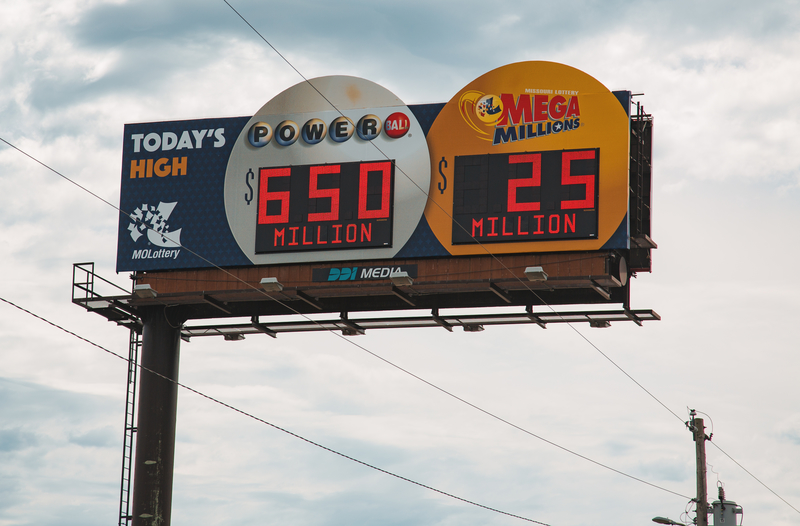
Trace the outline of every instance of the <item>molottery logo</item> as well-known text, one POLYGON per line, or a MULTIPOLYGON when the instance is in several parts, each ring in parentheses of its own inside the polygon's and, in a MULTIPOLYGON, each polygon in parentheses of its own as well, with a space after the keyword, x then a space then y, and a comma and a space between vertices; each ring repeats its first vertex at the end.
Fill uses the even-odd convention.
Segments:
POLYGON ((462 94, 459 101, 459 110, 464 121, 485 140, 491 140, 494 145, 502 144, 551 135, 573 130, 580 127, 580 109, 578 91, 565 90, 535 89, 522 94, 502 93, 498 96, 477 91, 467 91, 462 94))
POLYGON ((337 143, 342 143, 347 141, 356 134, 362 141, 372 141, 382 133, 392 139, 397 139, 406 135, 410 127, 410 120, 403 112, 395 112, 388 117, 384 123, 377 115, 367 114, 361 117, 355 125, 350 118, 343 116, 339 116, 328 125, 322 120, 314 117, 301 126, 297 123, 288 119, 281 122, 274 128, 268 123, 261 121, 254 123, 250 128, 247 135, 249 144, 256 148, 260 148, 270 143, 274 137, 276 143, 282 146, 290 146, 301 138, 306 144, 313 145, 320 143, 327 137, 337 143))
POLYGON ((170 231, 167 221, 178 203, 174 202, 170 203, 159 202, 158 206, 143 204, 130 215, 132 221, 128 227, 132 240, 136 243, 141 237, 146 235, 147 239, 151 244, 162 248, 159 250, 145 249, 133 250, 132 259, 162 259, 167 258, 176 259, 181 250, 163 250, 181 246, 180 238, 182 229, 170 231))

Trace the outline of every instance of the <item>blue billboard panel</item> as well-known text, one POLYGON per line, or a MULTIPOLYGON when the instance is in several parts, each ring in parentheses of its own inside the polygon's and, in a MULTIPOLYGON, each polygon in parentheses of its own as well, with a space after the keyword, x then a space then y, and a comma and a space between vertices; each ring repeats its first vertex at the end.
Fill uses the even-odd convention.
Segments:
POLYGON ((212 266, 210 262, 222 266, 234 266, 250 264, 234 240, 228 227, 223 199, 224 174, 233 144, 249 118, 242 117, 125 125, 120 207, 127 217, 120 215, 117 271, 192 268, 212 266))

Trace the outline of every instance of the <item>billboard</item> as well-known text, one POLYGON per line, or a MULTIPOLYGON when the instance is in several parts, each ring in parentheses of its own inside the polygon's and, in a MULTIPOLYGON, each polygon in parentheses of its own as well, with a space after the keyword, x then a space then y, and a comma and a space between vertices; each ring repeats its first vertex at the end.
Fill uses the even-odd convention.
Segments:
POLYGON ((547 62, 524 62, 504 66, 479 77, 442 104, 407 105, 387 89, 364 79, 342 76, 323 77, 295 85, 270 100, 252 116, 125 125, 120 206, 125 213, 119 224, 117 271, 138 271, 344 261, 384 260, 451 256, 629 249, 628 211, 630 118, 628 97, 613 93, 589 75, 568 66, 547 62))

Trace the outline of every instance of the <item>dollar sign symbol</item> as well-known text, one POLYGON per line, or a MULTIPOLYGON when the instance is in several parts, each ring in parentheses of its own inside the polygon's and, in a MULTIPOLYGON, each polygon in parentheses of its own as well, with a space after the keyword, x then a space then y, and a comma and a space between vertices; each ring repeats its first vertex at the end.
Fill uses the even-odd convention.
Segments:
POLYGON ((443 186, 441 181, 437 185, 441 195, 442 195, 447 187, 447 179, 442 170, 442 164, 447 169, 448 164, 444 156, 439 163, 439 173, 443 180, 444 184, 443 186))
POLYGON ((255 178, 252 169, 249 169, 246 175, 245 180, 247 186, 249 190, 249 194, 245 194, 244 198, 248 207, 253 199, 254 192, 253 188, 250 184, 250 180, 255 178))

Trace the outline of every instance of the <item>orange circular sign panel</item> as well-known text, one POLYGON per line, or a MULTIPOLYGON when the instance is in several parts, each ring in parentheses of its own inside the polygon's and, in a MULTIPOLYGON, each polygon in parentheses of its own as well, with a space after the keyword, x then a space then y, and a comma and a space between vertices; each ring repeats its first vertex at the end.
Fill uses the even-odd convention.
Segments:
POLYGON ((507 65, 487 73, 466 86, 447 103, 435 120, 427 137, 431 158, 430 198, 424 212, 432 231, 447 251, 454 255, 513 253, 589 250, 600 249, 628 219, 629 119, 627 112, 615 95, 594 78, 574 68, 552 62, 524 62, 507 65))

